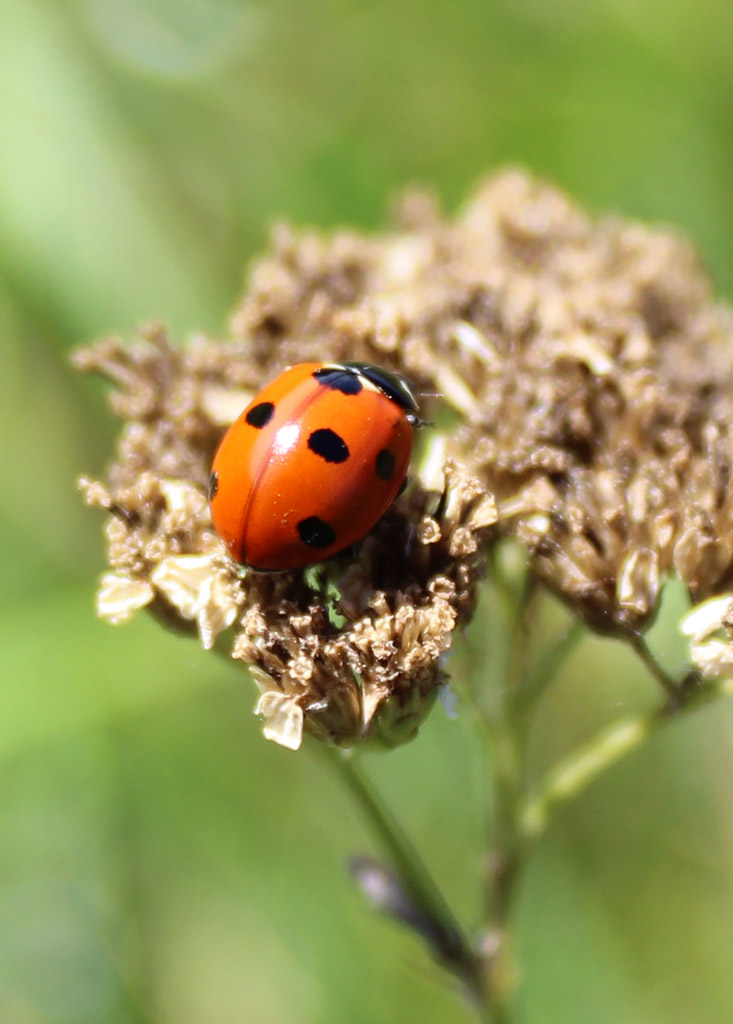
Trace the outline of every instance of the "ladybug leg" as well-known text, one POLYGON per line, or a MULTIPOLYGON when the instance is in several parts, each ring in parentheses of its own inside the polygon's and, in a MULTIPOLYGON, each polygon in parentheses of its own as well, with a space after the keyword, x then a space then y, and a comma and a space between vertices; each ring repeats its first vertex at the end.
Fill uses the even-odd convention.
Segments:
POLYGON ((406 417, 409 423, 416 429, 424 427, 434 427, 434 421, 424 420, 412 413, 408 413, 406 417))

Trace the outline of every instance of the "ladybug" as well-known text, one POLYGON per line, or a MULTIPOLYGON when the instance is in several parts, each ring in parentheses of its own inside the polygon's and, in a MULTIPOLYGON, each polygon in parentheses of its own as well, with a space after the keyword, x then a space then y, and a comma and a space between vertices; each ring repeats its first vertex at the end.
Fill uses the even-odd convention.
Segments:
POLYGON ((415 397, 407 380, 368 362, 306 363, 291 366, 258 394, 224 435, 213 461, 208 492, 213 526, 235 561, 258 571, 282 571, 306 567, 341 551, 363 537, 379 519, 404 485, 413 442, 413 428, 420 425, 415 397))

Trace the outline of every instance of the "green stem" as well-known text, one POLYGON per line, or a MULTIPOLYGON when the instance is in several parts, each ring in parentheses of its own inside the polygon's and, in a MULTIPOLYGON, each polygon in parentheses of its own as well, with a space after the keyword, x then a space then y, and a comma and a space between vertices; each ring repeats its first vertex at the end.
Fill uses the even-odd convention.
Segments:
POLYGON ((510 996, 516 981, 508 940, 508 925, 515 885, 522 859, 522 840, 517 814, 521 799, 524 762, 520 709, 520 696, 524 685, 527 629, 532 610, 540 593, 536 577, 526 570, 520 586, 509 586, 505 579, 502 588, 507 621, 504 666, 492 713, 483 712, 484 733, 490 747, 489 758, 493 768, 493 812, 489 827, 487 895, 487 917, 485 949, 487 984, 494 1020, 503 1021, 508 1019, 510 996))
POLYGON ((508 1020, 510 996, 517 983, 508 933, 509 920, 516 883, 522 861, 521 837, 518 827, 517 811, 521 796, 521 748, 508 719, 503 725, 498 722, 492 738, 493 786, 494 807, 490 830, 487 857, 487 906, 485 932, 483 947, 486 965, 487 991, 491 1004, 494 1021, 500 1024, 508 1020))
POLYGON ((521 711, 530 710, 552 682, 565 662, 588 632, 587 627, 581 618, 575 618, 540 659, 531 677, 523 681, 517 696, 517 709, 521 711))
MULTIPOLYGON (((414 904, 446 939, 445 947, 441 949, 441 960, 462 980, 477 1010, 484 1011, 487 1001, 481 965, 461 927, 443 895, 408 837, 390 812, 365 774, 357 757, 319 744, 318 751, 326 754, 373 829, 407 893, 414 904)), ((493 1016, 485 1019, 495 1021, 493 1016)))
MULTIPOLYGON (((496 857, 492 915, 496 922, 506 922, 509 912, 513 888, 524 854, 525 830, 521 819, 523 802, 522 781, 526 760, 526 746, 530 712, 555 677, 569 655, 586 634, 586 628, 581 619, 575 619, 539 662, 530 677, 521 672, 521 653, 526 630, 520 628, 515 631, 514 638, 515 654, 512 660, 512 671, 520 673, 509 677, 504 714, 504 733, 499 739, 496 764, 497 836, 494 850, 503 852, 496 857)), ((526 606, 516 614, 518 623, 526 623, 526 606)), ((524 591, 531 597, 534 592, 524 591)))
POLYGON ((733 695, 733 679, 724 679, 709 683, 674 684, 675 704, 667 704, 651 713, 623 719, 602 730, 596 736, 563 759, 549 772, 539 787, 524 801, 520 811, 520 823, 523 836, 529 840, 535 840, 546 828, 552 808, 576 796, 608 768, 639 747, 649 738, 682 716, 694 711, 721 695, 733 695))
POLYGON ((643 662, 651 674, 659 684, 670 703, 675 706, 681 699, 681 688, 683 684, 674 679, 659 663, 649 647, 643 634, 630 634, 628 638, 632 647, 643 662))
POLYGON ((394 866, 413 897, 419 897, 420 906, 433 917, 444 921, 448 929, 460 930, 445 900, 404 831, 389 811, 371 783, 366 776, 357 757, 345 755, 330 748, 324 748, 336 754, 335 759, 340 775, 376 832, 394 866))

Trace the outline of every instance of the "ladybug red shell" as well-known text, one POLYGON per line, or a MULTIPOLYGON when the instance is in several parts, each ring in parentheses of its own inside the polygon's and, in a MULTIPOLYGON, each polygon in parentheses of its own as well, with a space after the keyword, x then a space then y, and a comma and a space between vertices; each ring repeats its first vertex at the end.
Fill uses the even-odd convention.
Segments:
POLYGON ((309 363, 291 366, 260 392, 226 432, 212 464, 209 499, 214 527, 235 561, 265 572, 301 568, 328 558, 363 537, 383 514, 404 484, 412 447, 414 426, 419 424, 416 401, 406 380, 371 364, 358 362, 332 363, 309 363))

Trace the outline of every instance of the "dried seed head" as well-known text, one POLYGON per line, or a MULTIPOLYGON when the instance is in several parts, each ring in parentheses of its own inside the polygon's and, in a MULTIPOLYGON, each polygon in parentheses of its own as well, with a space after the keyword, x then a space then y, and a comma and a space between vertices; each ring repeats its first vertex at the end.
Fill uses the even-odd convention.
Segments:
POLYGON ((204 490, 213 449, 221 431, 218 414, 230 375, 226 363, 241 360, 240 349, 208 342, 176 352, 160 333, 128 348, 108 342, 79 357, 85 368, 100 369, 120 387, 113 404, 127 418, 108 484, 83 479, 81 485, 88 503, 109 512, 106 531, 111 572, 103 577, 98 598, 98 614, 112 622, 122 622, 145 606, 178 631, 196 632, 207 649, 226 631, 232 656, 246 662, 261 692, 256 711, 265 718, 265 735, 285 746, 297 749, 305 731, 342 746, 370 739, 390 746, 413 737, 444 679, 439 660, 449 648, 456 623, 470 619, 482 570, 481 544, 497 515, 491 498, 476 480, 451 460, 445 460, 440 494, 418 486, 395 504, 365 540, 356 561, 335 561, 317 571, 266 575, 241 570, 230 561, 212 528, 204 490), (218 397, 217 415, 211 415, 212 393, 218 397))
POLYGON ((149 329, 135 345, 106 341, 76 355, 80 368, 104 373, 115 385, 111 406, 125 423, 107 484, 83 482, 88 502, 108 511, 107 539, 111 573, 103 578, 99 614, 119 622, 144 605, 178 628, 198 631, 206 647, 221 636, 257 679, 266 735, 289 747, 298 746, 305 731, 344 745, 371 737, 397 743, 413 733, 444 679, 441 664, 457 625, 471 619, 487 543, 507 534, 526 545, 534 572, 597 630, 639 630, 653 618, 664 577, 677 573, 699 602, 733 585, 733 316, 714 301, 691 247, 671 233, 616 219, 591 220, 559 192, 515 170, 490 179, 452 220, 421 192, 404 198, 394 231, 370 238, 343 231, 328 236, 278 227, 232 322, 232 340, 225 344, 199 339, 187 347, 171 347, 161 329, 149 329), (337 560, 317 570, 271 576, 242 573, 227 560, 212 530, 204 494, 211 458, 224 428, 260 387, 288 364, 311 359, 367 360, 411 377, 418 392, 441 394, 441 429, 430 434, 418 478, 369 534, 352 564, 337 560))
POLYGON ((718 590, 733 573, 731 439, 733 416, 733 318, 730 310, 716 303, 692 247, 677 235, 615 218, 591 220, 558 191, 516 170, 488 179, 451 222, 421 193, 406 197, 399 210, 404 230, 365 240, 347 232, 330 237, 280 232, 259 267, 233 323, 235 337, 253 346, 266 373, 281 359, 318 358, 326 342, 331 355, 379 361, 412 377, 419 389, 438 391, 459 420, 447 448, 499 500, 499 533, 512 533, 530 548, 536 572, 593 626, 603 630, 638 630, 653 618, 664 575, 678 572, 698 600, 718 590))
POLYGON ((204 648, 213 647, 217 634, 233 624, 242 601, 235 573, 222 552, 219 541, 212 532, 205 499, 199 490, 188 483, 158 478, 145 470, 133 485, 107 489, 102 484, 82 478, 81 485, 88 503, 112 513, 106 528, 109 562, 114 571, 103 576, 98 596, 98 614, 112 623, 123 623, 139 608, 149 606, 184 632, 197 627, 204 648))
POLYGON ((451 463, 447 463, 444 499, 418 488, 397 502, 364 541, 359 558, 330 580, 336 595, 330 606, 318 599, 299 574, 266 577, 250 574, 241 582, 249 603, 234 644, 234 656, 255 667, 255 678, 262 694, 257 710, 266 717, 266 735, 287 746, 299 746, 303 729, 337 744, 350 745, 368 738, 390 746, 411 738, 433 703, 440 684, 445 681, 440 658, 449 649, 456 624, 469 618, 475 606, 477 582, 484 568, 479 546, 491 524, 491 516, 477 502, 476 485, 451 463), (436 508, 430 537, 422 540, 412 524, 423 520, 430 504, 436 508), (460 531, 475 539, 468 554, 456 555, 452 549, 460 531))

